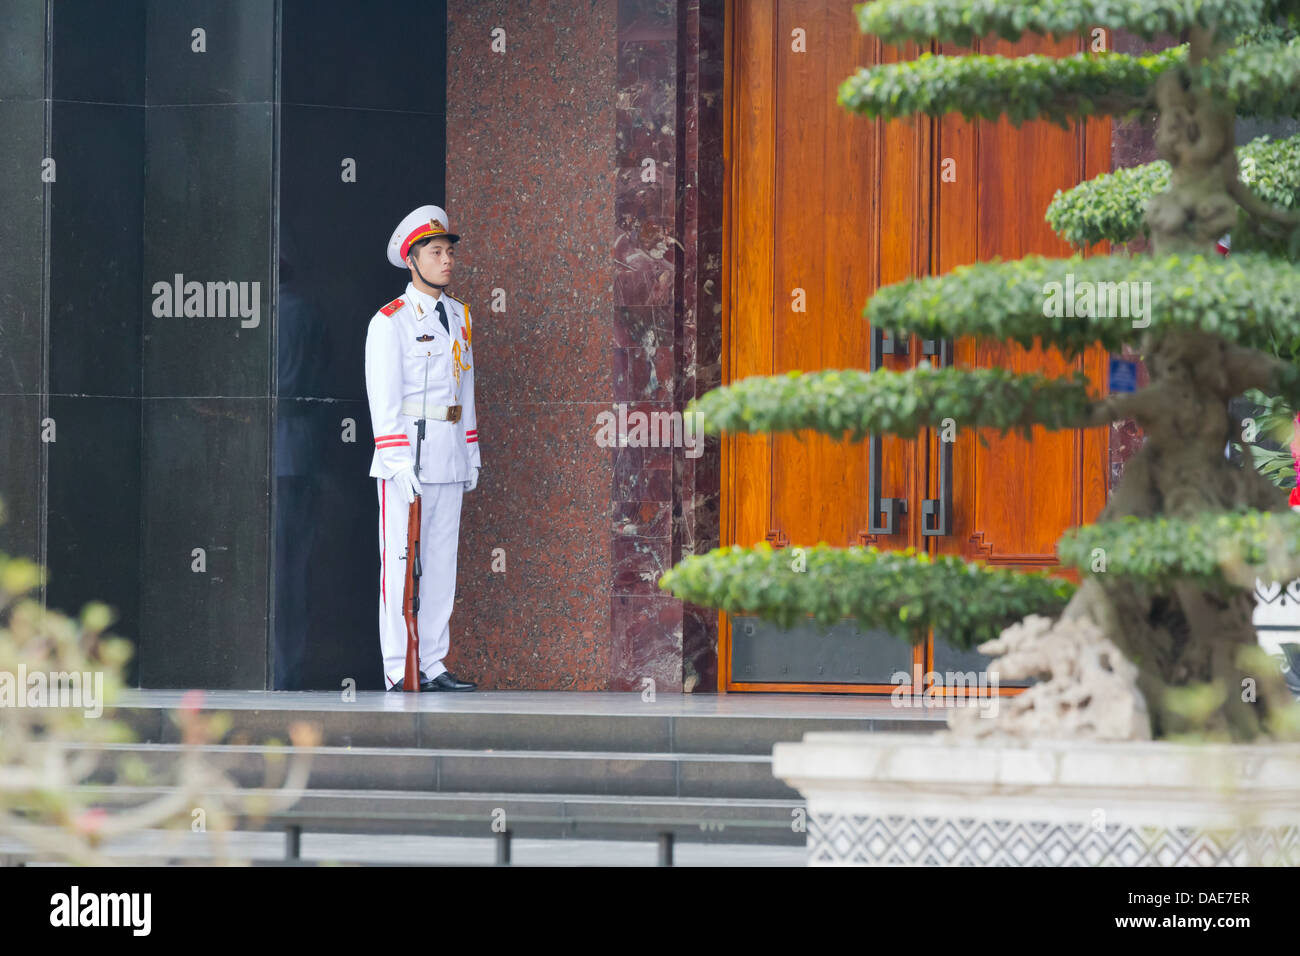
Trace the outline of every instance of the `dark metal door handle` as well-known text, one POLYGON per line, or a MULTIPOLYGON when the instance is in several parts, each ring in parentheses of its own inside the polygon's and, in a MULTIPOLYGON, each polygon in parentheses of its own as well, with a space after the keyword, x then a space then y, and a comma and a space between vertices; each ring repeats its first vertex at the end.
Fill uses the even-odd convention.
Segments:
POLYGON ((882 442, 878 435, 872 435, 870 442, 869 453, 870 457, 868 486, 869 502, 868 531, 873 534, 893 534, 900 530, 898 526, 899 516, 907 512, 907 502, 904 498, 880 497, 881 472, 880 461, 882 442), (879 521, 881 514, 885 515, 884 522, 879 521))
MULTIPOLYGON (((946 536, 952 534, 952 478, 954 441, 944 441, 940 436, 939 485, 938 497, 922 499, 922 534, 928 536, 946 536)), ((952 364, 952 339, 927 339, 922 341, 922 354, 937 358, 932 364, 938 369, 952 364)))
POLYGON ((923 500, 922 521, 922 534, 930 536, 946 536, 952 533, 951 521, 952 513, 952 458, 954 442, 940 440, 939 493, 938 498, 928 498, 923 500))
MULTIPOLYGON (((893 534, 901 530, 899 516, 907 512, 907 502, 904 498, 881 497, 881 470, 882 440, 880 435, 872 432, 869 439, 869 459, 868 492, 869 502, 868 531, 873 534, 893 534)), ((908 349, 908 337, 898 341, 889 333, 873 326, 871 331, 870 350, 870 370, 874 372, 880 368, 884 354, 905 354, 908 349)))
POLYGON ((930 363, 936 367, 941 368, 952 364, 952 339, 923 339, 922 344, 922 354, 926 356, 933 356, 938 355, 937 361, 930 363))

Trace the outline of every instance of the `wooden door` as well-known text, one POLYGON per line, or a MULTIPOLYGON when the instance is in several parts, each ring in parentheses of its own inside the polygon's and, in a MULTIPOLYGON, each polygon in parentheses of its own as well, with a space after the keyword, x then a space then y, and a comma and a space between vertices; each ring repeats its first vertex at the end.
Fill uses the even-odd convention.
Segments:
MULTIPOLYGON (((728 4, 726 77, 727 101, 723 381, 794 370, 872 366, 873 329, 862 317, 862 305, 880 285, 998 256, 1069 253, 1042 219, 1053 192, 1109 168, 1109 123, 1093 121, 1068 131, 1045 124, 967 123, 959 118, 877 122, 852 114, 835 103, 836 89, 858 67, 916 55, 918 49, 887 47, 858 31, 848 2, 837 0, 745 0, 728 4), (951 159, 947 180, 940 176, 942 160, 951 159)), ((1097 430, 1036 434, 1034 443, 987 433, 985 449, 973 431, 960 433, 947 463, 937 435, 850 444, 814 433, 723 437, 721 533, 723 544, 874 544, 883 548, 913 547, 1021 567, 1055 568, 1054 543, 1065 528, 1090 521, 1105 503, 1106 432, 1097 430), (946 533, 934 534, 936 519, 925 515, 950 496, 946 533), (870 491, 892 509, 872 515, 870 491)), ((735 634, 729 614, 720 618, 720 686, 726 690, 891 691, 890 672, 977 666, 982 659, 950 650, 941 638, 911 650, 890 637, 841 628, 832 642, 774 634, 749 619, 735 634), (827 665, 808 666, 821 653, 827 665)), ((994 364, 1055 374, 1084 367, 1095 381, 1104 381, 1106 356, 1100 349, 1068 364, 1056 353, 963 339, 949 345, 953 362, 966 366, 994 364)), ((916 339, 894 343, 882 333, 875 342, 879 367, 906 369, 921 359, 926 346, 916 339)), ((1078 43, 989 44, 982 52, 1074 52, 1078 43)))

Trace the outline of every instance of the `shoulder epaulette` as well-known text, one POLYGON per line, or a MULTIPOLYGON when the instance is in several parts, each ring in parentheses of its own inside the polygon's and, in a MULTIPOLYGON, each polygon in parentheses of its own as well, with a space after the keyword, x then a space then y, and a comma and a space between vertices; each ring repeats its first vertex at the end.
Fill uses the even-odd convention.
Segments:
POLYGON ((380 311, 384 314, 391 317, 393 314, 405 305, 404 300, 399 297, 380 309, 380 311))

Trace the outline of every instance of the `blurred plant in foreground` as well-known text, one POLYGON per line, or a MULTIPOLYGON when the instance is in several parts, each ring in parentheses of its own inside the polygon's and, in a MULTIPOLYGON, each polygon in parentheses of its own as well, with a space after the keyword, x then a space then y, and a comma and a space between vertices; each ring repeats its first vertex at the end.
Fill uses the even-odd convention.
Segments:
MULTIPOLYGON (((201 714, 202 691, 188 692, 175 716, 184 750, 163 781, 140 758, 127 754, 112 764, 112 785, 86 786, 103 780, 109 745, 133 742, 135 736, 128 724, 112 716, 111 705, 119 697, 132 648, 129 641, 108 632, 115 613, 104 603, 87 603, 77 619, 42 607, 39 594, 47 578, 45 569, 30 560, 0 553, 0 838, 14 838, 36 859, 106 866, 122 860, 105 854, 105 842, 157 828, 208 832, 212 841, 212 862, 229 864, 225 836, 240 816, 250 821, 292 806, 304 793, 310 769, 311 753, 292 751, 282 783, 272 795, 242 792, 230 776, 212 763, 201 745, 219 742, 230 727, 228 714, 201 714), (153 794, 143 802, 126 802, 147 788, 153 794)), ((289 735, 296 749, 319 745, 319 727, 301 721, 290 726, 289 735)))

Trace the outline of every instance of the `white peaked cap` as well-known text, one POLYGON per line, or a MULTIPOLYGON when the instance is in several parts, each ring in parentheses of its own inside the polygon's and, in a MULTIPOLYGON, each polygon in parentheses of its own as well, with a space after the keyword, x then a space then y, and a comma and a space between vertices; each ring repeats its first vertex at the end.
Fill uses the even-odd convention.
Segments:
POLYGON ((441 207, 433 205, 424 205, 411 212, 397 226, 388 243, 388 259, 393 266, 406 269, 405 258, 411 245, 420 239, 432 237, 446 238, 454 243, 459 240, 460 236, 449 232, 449 221, 446 213, 441 207))

